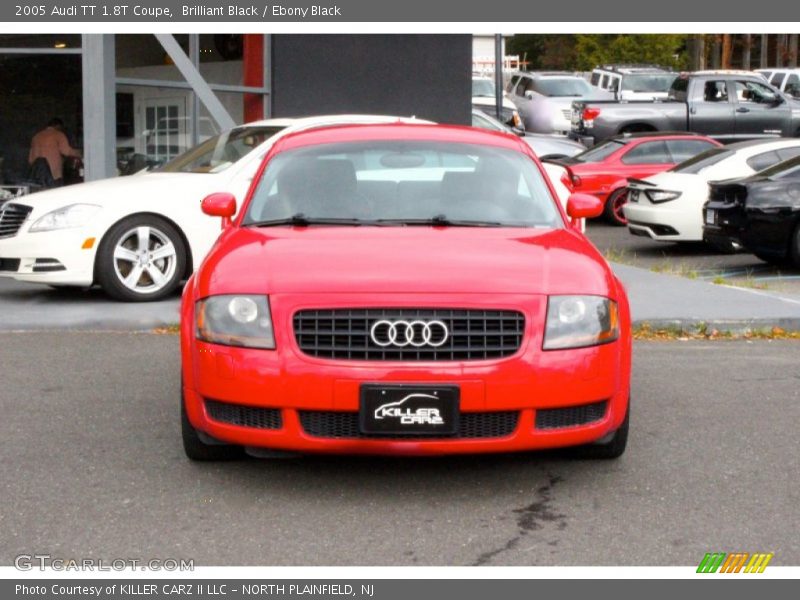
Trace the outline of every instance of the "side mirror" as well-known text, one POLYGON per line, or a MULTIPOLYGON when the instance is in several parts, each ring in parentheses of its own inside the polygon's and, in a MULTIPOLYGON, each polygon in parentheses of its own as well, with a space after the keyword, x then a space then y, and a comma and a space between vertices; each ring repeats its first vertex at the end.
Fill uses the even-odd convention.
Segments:
POLYGON ((534 96, 533 91, 530 90, 526 90, 524 93, 524 97, 529 100, 533 100, 534 96))
POLYGON ((511 127, 512 132, 519 137, 525 137, 526 133, 524 128, 513 126, 515 127, 511 127))
POLYGON ((568 216, 573 219, 573 223, 578 219, 599 217, 602 214, 604 207, 603 201, 593 195, 582 193, 573 193, 568 198, 566 211, 568 216))
POLYGON ((202 200, 201 207, 202 211, 207 215, 214 217, 222 217, 222 228, 230 225, 233 217, 236 212, 237 205, 235 195, 228 193, 222 192, 212 194, 206 197, 202 200))

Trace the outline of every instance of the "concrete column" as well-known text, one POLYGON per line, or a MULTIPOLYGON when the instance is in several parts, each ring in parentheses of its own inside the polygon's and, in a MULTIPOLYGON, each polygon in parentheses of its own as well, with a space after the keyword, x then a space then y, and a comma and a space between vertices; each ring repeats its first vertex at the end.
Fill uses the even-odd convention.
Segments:
POLYGON ((83 133, 84 173, 85 182, 116 176, 116 121, 115 46, 114 35, 104 34, 82 34, 83 133))

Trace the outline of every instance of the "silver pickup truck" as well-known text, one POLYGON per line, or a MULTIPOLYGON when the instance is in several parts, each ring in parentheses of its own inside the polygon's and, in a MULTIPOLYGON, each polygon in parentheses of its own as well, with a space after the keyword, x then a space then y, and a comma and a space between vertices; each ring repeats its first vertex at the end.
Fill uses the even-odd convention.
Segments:
POLYGON ((571 137, 589 146, 621 133, 657 131, 685 131, 703 134, 725 143, 742 140, 778 137, 800 137, 800 101, 786 95, 767 83, 762 76, 751 72, 722 71, 681 74, 675 81, 670 90, 668 100, 651 102, 578 101, 572 102, 571 137))

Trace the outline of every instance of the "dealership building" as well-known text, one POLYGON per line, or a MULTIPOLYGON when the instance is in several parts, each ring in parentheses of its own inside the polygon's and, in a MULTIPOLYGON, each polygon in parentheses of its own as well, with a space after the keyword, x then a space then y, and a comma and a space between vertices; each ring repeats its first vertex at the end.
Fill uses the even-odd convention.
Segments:
POLYGON ((31 137, 54 117, 62 118, 71 144, 83 150, 84 164, 64 173, 68 182, 122 175, 169 160, 198 142, 235 125, 264 118, 353 113, 412 115, 437 122, 469 124, 473 43, 471 35, 423 35, 117 34, 40 34, 22 35, 4 34, 0 36, 0 184, 24 183, 28 169, 27 160, 31 137))

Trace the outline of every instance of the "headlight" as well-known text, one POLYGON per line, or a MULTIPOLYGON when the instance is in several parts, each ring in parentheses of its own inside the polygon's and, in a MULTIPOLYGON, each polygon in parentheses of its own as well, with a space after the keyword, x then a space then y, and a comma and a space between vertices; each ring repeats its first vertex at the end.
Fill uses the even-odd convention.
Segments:
POLYGON ((619 321, 617 304, 607 298, 599 296, 549 296, 543 350, 549 350, 586 347, 615 341, 619 335, 619 321))
POLYGON ((86 224, 101 208, 100 206, 91 204, 73 204, 50 212, 44 215, 34 222, 29 231, 32 232, 41 232, 62 229, 80 227, 86 224))
POLYGON ((254 295, 217 295, 198 301, 196 305, 196 336, 198 340, 224 345, 268 349, 275 349, 274 335, 268 300, 266 296, 254 295))
POLYGON ((681 196, 681 192, 661 190, 648 190, 645 192, 648 197, 653 203, 660 203, 670 201, 676 199, 681 196))

